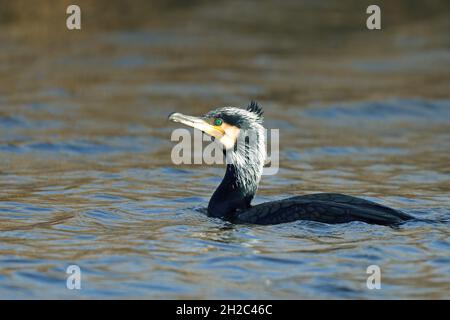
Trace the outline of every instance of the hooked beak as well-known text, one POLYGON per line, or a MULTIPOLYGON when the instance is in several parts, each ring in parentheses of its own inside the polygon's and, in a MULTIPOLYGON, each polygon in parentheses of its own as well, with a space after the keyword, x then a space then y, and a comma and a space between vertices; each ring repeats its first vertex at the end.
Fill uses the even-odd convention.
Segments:
POLYGON ((218 126, 214 126, 210 124, 201 118, 199 117, 190 116, 179 113, 171 113, 168 118, 171 121, 181 123, 190 127, 195 128, 211 136, 220 140, 225 134, 224 130, 218 126))

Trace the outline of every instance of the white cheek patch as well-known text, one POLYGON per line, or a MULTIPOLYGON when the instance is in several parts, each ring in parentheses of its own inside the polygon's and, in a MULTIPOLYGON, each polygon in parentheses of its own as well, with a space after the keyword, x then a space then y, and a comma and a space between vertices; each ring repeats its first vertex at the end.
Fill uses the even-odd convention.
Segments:
POLYGON ((235 146, 239 133, 240 129, 236 127, 232 126, 229 126, 225 128, 224 129, 225 134, 219 139, 220 143, 222 143, 227 150, 232 148, 235 146))
POLYGON ((235 141, 230 137, 226 135, 225 135, 219 139, 220 143, 224 146, 226 150, 228 150, 234 147, 235 141))

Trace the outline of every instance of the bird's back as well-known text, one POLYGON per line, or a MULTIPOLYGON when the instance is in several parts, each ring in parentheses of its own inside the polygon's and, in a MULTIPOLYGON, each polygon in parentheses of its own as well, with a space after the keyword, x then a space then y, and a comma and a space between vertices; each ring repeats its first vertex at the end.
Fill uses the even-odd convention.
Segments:
POLYGON ((354 221, 362 221, 367 223, 385 225, 396 225, 414 218, 402 212, 367 200, 346 195, 333 193, 320 193, 293 197, 281 200, 259 204, 245 211, 238 213, 235 218, 236 222, 259 224, 263 225, 284 223, 299 220, 309 220, 332 224, 349 222, 354 221))

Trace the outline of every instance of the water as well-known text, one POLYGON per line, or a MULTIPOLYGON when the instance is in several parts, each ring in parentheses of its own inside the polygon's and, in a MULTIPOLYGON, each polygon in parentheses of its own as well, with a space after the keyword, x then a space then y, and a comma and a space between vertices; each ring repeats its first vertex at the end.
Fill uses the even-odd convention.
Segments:
POLYGON ((0 298, 338 298, 450 298, 450 197, 450 126, 449 65, 450 49, 448 4, 438 1, 426 8, 413 6, 406 14, 393 3, 384 5, 399 18, 386 17, 386 27, 381 33, 366 33, 360 14, 365 8, 360 2, 329 2, 323 7, 314 2, 274 4, 258 1, 258 10, 254 10, 255 2, 200 2, 187 6, 176 2, 158 7, 160 15, 134 8, 128 17, 119 16, 118 4, 112 1, 108 9, 79 1, 88 12, 82 33, 67 33, 52 10, 36 11, 28 23, 26 9, 10 4, 0 25, 0 286, 0 298), (280 172, 275 176, 264 176, 255 203, 315 192, 338 192, 367 198, 402 210, 417 217, 439 221, 435 223, 411 221, 397 229, 354 222, 340 225, 300 222, 271 226, 234 225, 205 216, 202 211, 223 174, 221 166, 174 166, 170 159, 170 132, 177 126, 165 120, 171 111, 199 114, 219 105, 243 105, 256 98, 265 109, 267 128, 280 128, 280 172), (66 290, 66 268, 75 263, 82 269, 82 290, 66 290), (379 264, 382 272, 382 290, 366 289, 366 267, 379 264))

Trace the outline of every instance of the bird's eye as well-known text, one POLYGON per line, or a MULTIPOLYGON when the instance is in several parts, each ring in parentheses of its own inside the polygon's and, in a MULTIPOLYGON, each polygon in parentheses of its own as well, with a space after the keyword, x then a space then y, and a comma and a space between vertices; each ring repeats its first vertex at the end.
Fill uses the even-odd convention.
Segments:
POLYGON ((217 126, 221 126, 223 122, 223 120, 219 118, 215 118, 214 121, 214 125, 217 126))

